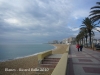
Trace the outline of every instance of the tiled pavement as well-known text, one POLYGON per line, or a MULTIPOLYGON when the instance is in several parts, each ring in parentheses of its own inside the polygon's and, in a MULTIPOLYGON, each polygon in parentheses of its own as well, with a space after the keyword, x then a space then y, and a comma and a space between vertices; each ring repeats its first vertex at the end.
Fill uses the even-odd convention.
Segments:
POLYGON ((95 51, 84 48, 83 49, 82 53, 81 51, 77 52, 79 51, 77 50, 75 45, 71 45, 70 48, 68 60, 67 73, 67 75, 100 75, 100 52, 95 51))

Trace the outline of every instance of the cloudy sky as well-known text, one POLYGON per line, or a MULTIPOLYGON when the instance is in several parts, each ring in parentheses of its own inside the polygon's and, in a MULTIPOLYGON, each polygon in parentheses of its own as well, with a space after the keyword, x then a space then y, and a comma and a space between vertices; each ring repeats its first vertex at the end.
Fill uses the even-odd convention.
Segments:
MULTIPOLYGON (((82 24, 82 20, 89 15, 90 9, 92 7, 96 5, 96 2, 100 1, 98 0, 0 0, 0 43, 43 43, 54 40, 61 40, 72 36, 74 37, 78 34, 80 25, 82 24)), ((98 35, 97 37, 99 37, 98 35)))

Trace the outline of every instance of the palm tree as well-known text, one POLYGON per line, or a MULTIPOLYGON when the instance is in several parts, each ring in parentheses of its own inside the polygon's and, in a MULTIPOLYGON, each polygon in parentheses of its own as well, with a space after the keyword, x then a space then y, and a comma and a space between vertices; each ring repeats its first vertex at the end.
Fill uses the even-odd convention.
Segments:
POLYGON ((84 44, 87 44, 88 32, 86 28, 80 28, 80 29, 84 36, 85 42, 84 44))
POLYGON ((98 39, 98 40, 100 44, 100 39, 98 39))
POLYGON ((100 8, 100 2, 95 3, 99 6, 95 6, 91 8, 92 12, 91 10, 89 17, 90 15, 90 18, 93 22, 98 21, 99 21, 98 23, 100 23, 100 8))
MULTIPOLYGON (((88 33, 89 33, 90 41, 90 45, 92 48, 91 43, 91 31, 94 29, 96 29, 97 31, 96 27, 99 27, 91 21, 91 18, 90 20, 87 16, 83 21, 83 23, 81 24, 84 24, 80 26, 83 26, 81 28, 85 29, 83 28, 87 29, 88 33)), ((100 30, 98 30, 98 31, 99 31, 100 30)))
POLYGON ((79 35, 77 35, 75 39, 78 44, 79 42, 79 35))
POLYGON ((92 30, 91 34, 92 38, 92 43, 93 45, 93 39, 95 38, 93 38, 95 35, 95 34, 92 30))
POLYGON ((80 33, 79 34, 83 45, 83 40, 85 35, 83 31, 84 30, 80 30, 80 33))
POLYGON ((76 40, 79 44, 80 41, 80 44, 83 44, 84 34, 81 30, 78 35, 76 36, 76 40))
POLYGON ((76 37, 77 44, 78 43, 80 43, 80 37, 79 33, 76 37))

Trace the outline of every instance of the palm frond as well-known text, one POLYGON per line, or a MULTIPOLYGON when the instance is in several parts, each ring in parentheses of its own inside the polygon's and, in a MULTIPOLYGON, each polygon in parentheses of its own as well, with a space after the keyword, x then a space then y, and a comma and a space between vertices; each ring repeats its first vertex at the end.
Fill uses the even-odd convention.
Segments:
POLYGON ((100 27, 100 26, 94 26, 96 27, 100 27))
POLYGON ((100 20, 100 15, 95 15, 90 18, 93 22, 94 22, 98 20, 100 20))
POLYGON ((99 8, 100 8, 100 2, 96 2, 96 4, 99 6, 95 6, 90 9, 99 8))
POLYGON ((100 32, 100 30, 98 30, 96 27, 93 29, 97 31, 100 32))
POLYGON ((91 22, 95 22, 99 20, 100 20, 100 2, 96 2, 96 4, 99 6, 95 6, 91 8, 92 10, 91 12, 90 10, 90 15, 89 15, 91 20, 93 21, 91 22))
POLYGON ((82 25, 80 26, 84 26, 86 25, 82 25))
POLYGON ((85 29, 87 27, 82 27, 79 29, 85 29))
POLYGON ((97 23, 100 24, 100 21, 97 23))
POLYGON ((100 30, 95 29, 99 32, 100 32, 100 30))
POLYGON ((100 14, 98 13, 92 13, 88 16, 93 17, 91 16, 96 16, 96 15, 100 16, 100 14))
POLYGON ((89 13, 91 13, 91 15, 100 14, 100 10, 93 10, 89 13))
POLYGON ((96 4, 100 5, 100 2, 96 2, 96 4))
POLYGON ((99 8, 100 8, 100 6, 95 6, 90 9, 99 8))

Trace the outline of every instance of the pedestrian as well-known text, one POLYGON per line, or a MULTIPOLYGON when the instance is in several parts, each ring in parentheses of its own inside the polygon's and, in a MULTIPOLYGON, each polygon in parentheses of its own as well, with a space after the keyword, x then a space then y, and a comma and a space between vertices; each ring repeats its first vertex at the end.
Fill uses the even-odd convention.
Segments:
POLYGON ((78 49, 78 53, 79 51, 80 45, 78 44, 77 43, 76 48, 78 49))
POLYGON ((81 43, 80 47, 80 51, 82 51, 83 45, 81 43))

